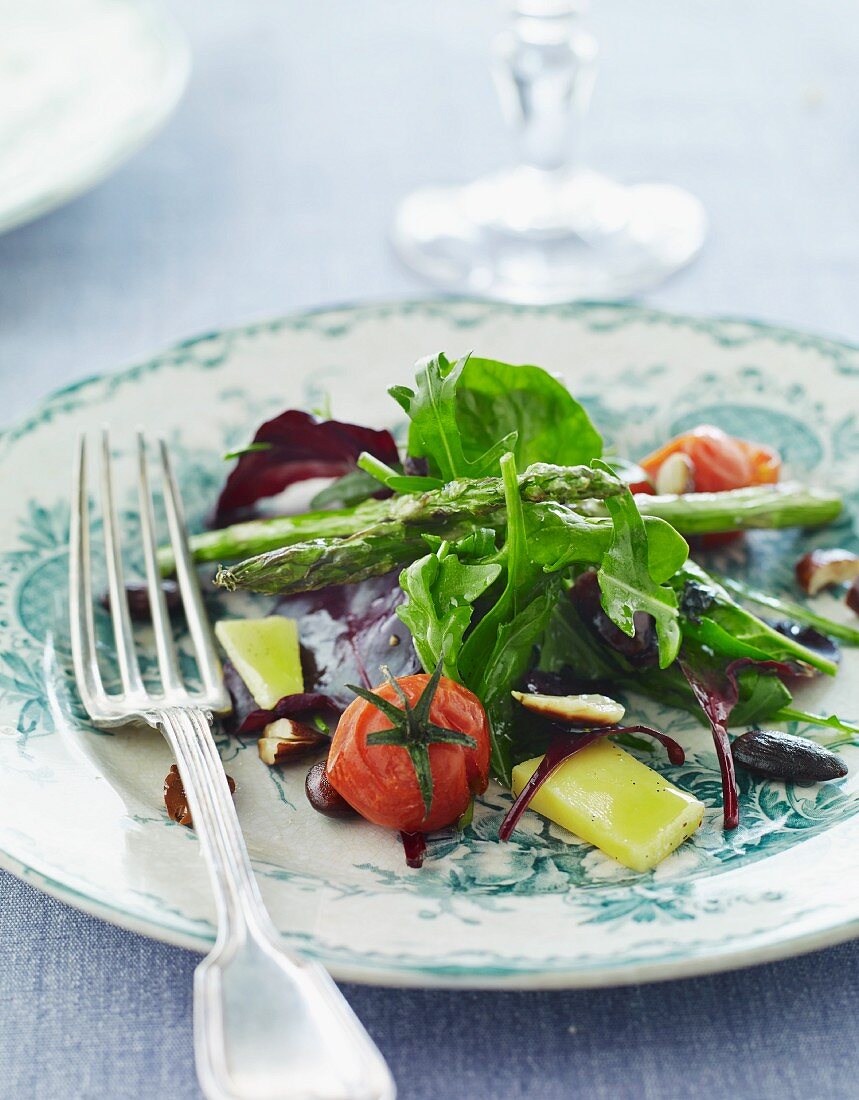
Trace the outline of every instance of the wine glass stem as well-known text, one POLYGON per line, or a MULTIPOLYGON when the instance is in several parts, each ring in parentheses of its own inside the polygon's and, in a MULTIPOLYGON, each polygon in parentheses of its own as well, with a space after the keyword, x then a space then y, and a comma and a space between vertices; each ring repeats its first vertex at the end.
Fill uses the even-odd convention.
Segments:
POLYGON ((510 26, 498 36, 495 46, 495 78, 504 113, 518 140, 520 164, 552 174, 569 167, 578 161, 582 118, 588 109, 596 68, 597 45, 595 38, 579 25, 583 5, 562 0, 516 0, 510 6, 510 26))

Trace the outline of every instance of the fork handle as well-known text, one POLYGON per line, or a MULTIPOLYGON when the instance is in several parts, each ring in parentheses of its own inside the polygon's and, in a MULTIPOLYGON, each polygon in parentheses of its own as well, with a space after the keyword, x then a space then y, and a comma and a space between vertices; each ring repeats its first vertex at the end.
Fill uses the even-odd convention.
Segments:
POLYGON ((197 1072, 203 1092, 211 1100, 393 1100, 396 1088, 383 1058, 324 968, 284 948, 262 901, 212 731, 210 714, 203 709, 171 707, 148 712, 147 721, 161 729, 174 752, 215 896, 218 928, 215 947, 195 970, 194 1025, 197 1072))

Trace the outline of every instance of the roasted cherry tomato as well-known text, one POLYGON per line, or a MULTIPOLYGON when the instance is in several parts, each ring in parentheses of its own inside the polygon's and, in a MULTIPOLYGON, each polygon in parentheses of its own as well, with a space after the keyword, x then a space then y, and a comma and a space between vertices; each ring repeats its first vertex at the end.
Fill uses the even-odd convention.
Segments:
MULTIPOLYGON (((656 483, 661 466, 670 455, 680 452, 689 457, 694 469, 694 492, 718 492, 756 485, 776 483, 779 479, 781 462, 778 453, 763 445, 747 441, 731 436, 713 425, 701 425, 688 432, 681 434, 642 460, 640 465, 656 483)), ((729 543, 738 537, 737 533, 725 532, 700 537, 704 548, 712 548, 729 543)))
POLYGON ((779 454, 774 450, 763 445, 741 440, 736 440, 745 451, 752 468, 752 485, 774 484, 779 481, 781 466, 781 460, 779 454))
POLYGON ((770 484, 778 481, 780 470, 780 458, 776 452, 762 445, 748 442, 729 435, 713 425, 702 425, 676 437, 641 461, 640 464, 652 480, 656 479, 660 468, 669 455, 679 452, 686 454, 694 465, 695 492, 718 492, 760 484, 770 484))
MULTIPOLYGON (((407 749, 398 745, 367 745, 368 734, 392 728, 392 723, 378 708, 362 698, 355 699, 343 713, 332 741, 326 770, 332 786, 362 816, 374 823, 406 832, 430 832, 455 823, 467 809, 473 794, 482 793, 487 787, 490 751, 488 718, 478 698, 457 682, 441 677, 430 708, 430 721, 435 725, 470 735, 476 742, 475 748, 449 744, 429 744, 429 756, 432 775, 432 801, 428 815, 425 810, 413 763, 407 749)), ((416 704, 431 678, 424 673, 398 678, 397 682, 411 705, 416 704)), ((373 690, 375 694, 401 708, 393 684, 386 683, 373 690)))

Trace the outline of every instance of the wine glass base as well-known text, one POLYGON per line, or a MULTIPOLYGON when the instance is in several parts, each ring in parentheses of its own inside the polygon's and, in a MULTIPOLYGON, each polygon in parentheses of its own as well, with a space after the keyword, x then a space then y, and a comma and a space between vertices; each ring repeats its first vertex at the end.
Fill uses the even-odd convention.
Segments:
POLYGON ((658 283, 685 265, 698 253, 706 236, 707 220, 703 206, 695 197, 672 185, 648 184, 625 187, 586 169, 556 174, 518 167, 462 186, 424 188, 409 195, 398 208, 393 229, 393 244, 404 262, 422 276, 447 289, 515 303, 546 304, 578 299, 607 300, 632 296, 658 283))

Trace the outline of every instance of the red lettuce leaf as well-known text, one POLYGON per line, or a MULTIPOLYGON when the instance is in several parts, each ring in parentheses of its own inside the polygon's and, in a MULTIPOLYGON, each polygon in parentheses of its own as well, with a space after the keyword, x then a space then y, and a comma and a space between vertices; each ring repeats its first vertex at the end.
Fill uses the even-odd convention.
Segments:
POLYGON ((346 684, 359 683, 371 689, 383 681, 380 665, 387 665, 395 677, 421 671, 409 631, 397 616, 397 608, 404 598, 397 571, 356 584, 337 586, 284 598, 278 602, 275 612, 298 621, 305 689, 303 693, 284 697, 270 711, 258 708, 237 673, 229 664, 225 664, 225 680, 235 704, 230 729, 239 734, 252 734, 278 718, 320 713, 327 718, 336 718, 355 697, 346 684))
POLYGON ((325 693, 313 692, 298 693, 283 697, 272 709, 259 708, 231 661, 224 662, 224 680, 233 702, 233 710, 225 724, 229 732, 239 735, 249 735, 261 732, 268 724, 282 718, 305 718, 314 715, 335 720, 339 712, 333 701, 325 693))
POLYGON ((314 477, 338 477, 356 468, 358 456, 365 450, 391 466, 399 461, 397 446, 390 433, 334 420, 322 421, 301 410, 288 410, 261 425, 255 435, 250 450, 241 455, 228 477, 215 508, 212 525, 217 527, 247 516, 250 509, 259 499, 276 495, 295 483, 314 477))
POLYGON ((399 583, 399 570, 355 584, 341 585, 287 597, 278 602, 276 612, 298 620, 306 690, 325 693, 341 711, 354 699, 346 684, 359 683, 370 689, 379 685, 384 678, 379 666, 387 665, 395 677, 421 671, 410 633, 397 615, 397 609, 406 597, 399 583))
POLYGON ((730 716, 739 699, 739 673, 748 667, 783 678, 806 674, 805 669, 797 664, 775 661, 759 661, 749 658, 737 659, 724 666, 698 653, 693 657, 685 652, 679 659, 680 666, 711 727, 722 778, 723 806, 723 819, 725 831, 735 829, 739 823, 738 789, 727 727, 730 716))

